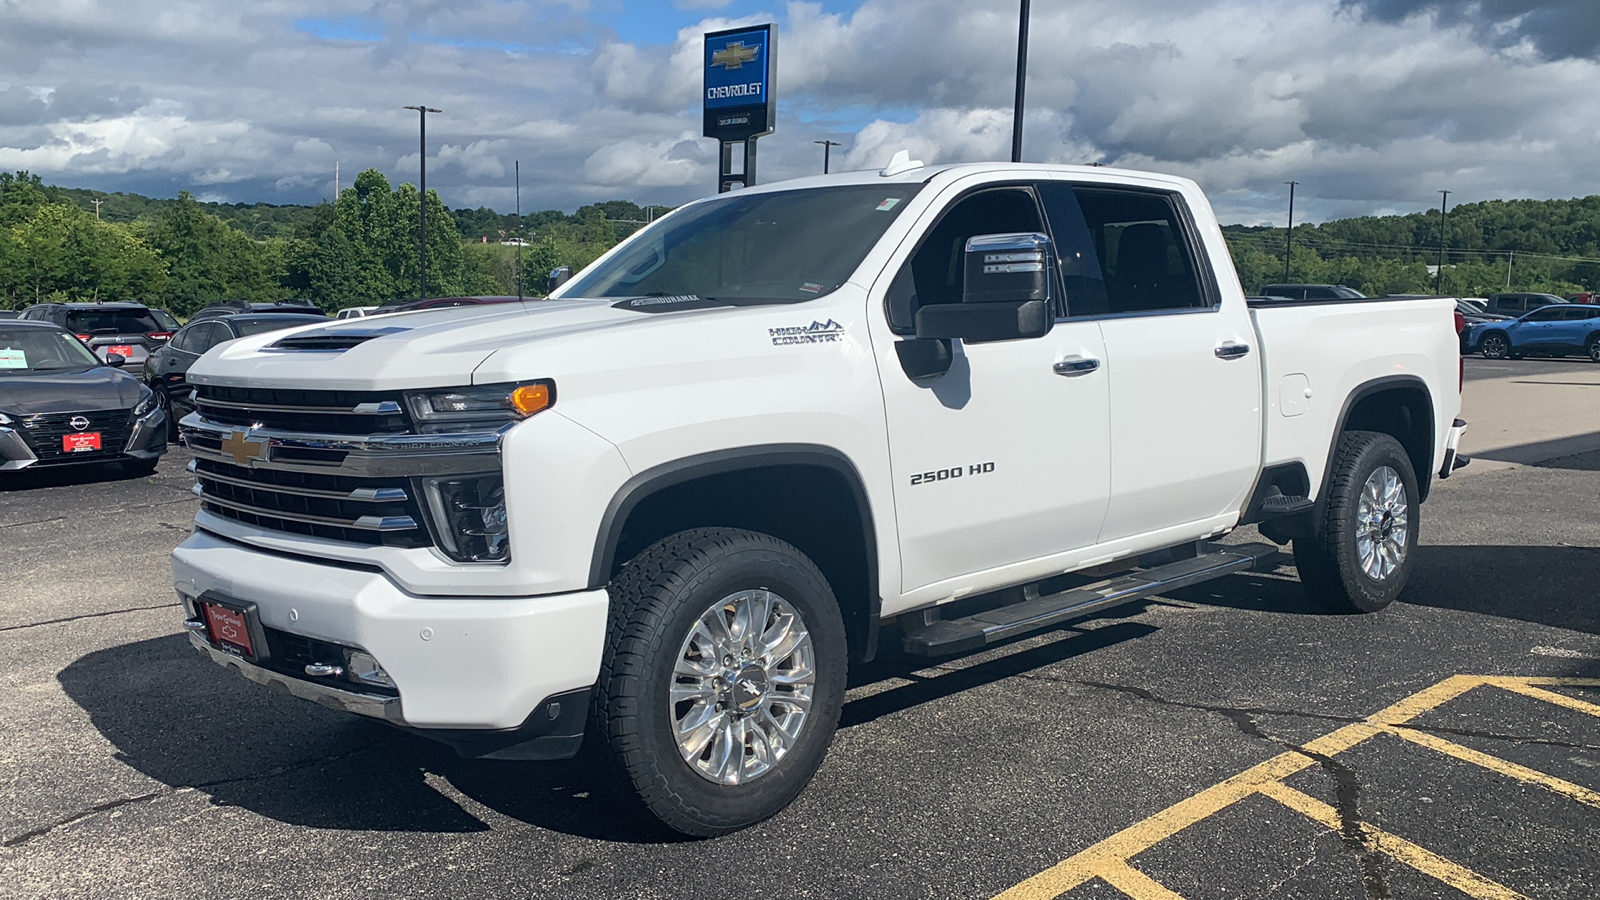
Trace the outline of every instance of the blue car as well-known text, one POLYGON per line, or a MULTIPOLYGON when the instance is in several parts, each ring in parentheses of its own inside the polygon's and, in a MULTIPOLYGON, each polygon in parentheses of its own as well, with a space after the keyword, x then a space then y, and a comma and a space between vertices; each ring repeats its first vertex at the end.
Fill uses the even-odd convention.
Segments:
POLYGON ((1562 303, 1543 306, 1510 321, 1495 321, 1472 324, 1463 334, 1464 349, 1468 352, 1479 352, 1488 359, 1519 358, 1525 355, 1565 356, 1575 354, 1583 354, 1593 361, 1600 362, 1600 305, 1562 303))

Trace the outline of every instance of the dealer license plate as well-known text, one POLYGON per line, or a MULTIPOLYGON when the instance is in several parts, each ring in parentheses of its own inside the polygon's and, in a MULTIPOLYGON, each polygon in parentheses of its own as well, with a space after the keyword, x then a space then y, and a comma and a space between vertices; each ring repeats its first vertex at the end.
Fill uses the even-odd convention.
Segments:
POLYGON ((68 453, 102 450, 101 433, 97 432, 83 432, 85 433, 68 434, 63 436, 63 452, 68 453))
POLYGON ((131 359, 133 355, 132 347, 128 345, 113 345, 106 348, 108 354, 117 354, 122 356, 126 359, 131 359))
POLYGON ((220 647, 242 653, 245 657, 253 659, 256 655, 250 632, 250 626, 245 612, 210 603, 202 603, 209 636, 212 643, 220 647))

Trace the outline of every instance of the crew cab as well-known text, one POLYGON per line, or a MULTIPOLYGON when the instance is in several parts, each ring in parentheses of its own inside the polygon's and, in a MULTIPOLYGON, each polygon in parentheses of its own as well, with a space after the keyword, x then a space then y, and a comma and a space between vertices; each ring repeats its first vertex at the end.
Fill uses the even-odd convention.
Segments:
POLYGON ((198 475, 196 531, 173 552, 173 576, 195 647, 252 680, 447 742, 467 756, 540 760, 575 754, 588 728, 648 812, 683 834, 713 836, 781 811, 812 777, 836 730, 850 662, 871 659, 885 641, 927 657, 965 652, 1172 588, 1267 564, 1288 543, 1309 593, 1335 608, 1372 611, 1391 603, 1408 580, 1418 540, 1418 504, 1458 465, 1460 364, 1451 298, 1246 301, 1210 204, 1191 180, 1108 168, 1013 164, 922 165, 899 155, 886 169, 774 183, 690 203, 640 230, 542 300, 332 323, 229 341, 191 367, 196 410, 181 423, 198 475), (1212 542, 1249 523, 1272 542, 1212 542))

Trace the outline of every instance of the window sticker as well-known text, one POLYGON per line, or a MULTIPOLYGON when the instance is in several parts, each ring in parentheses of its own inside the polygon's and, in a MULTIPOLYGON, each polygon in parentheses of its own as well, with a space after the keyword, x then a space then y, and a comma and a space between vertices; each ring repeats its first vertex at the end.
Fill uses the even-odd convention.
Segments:
POLYGON ((0 348, 0 369, 23 369, 28 368, 25 352, 19 348, 0 348))
POLYGON ((890 211, 901 202, 900 198, 886 198, 875 207, 875 211, 890 211))

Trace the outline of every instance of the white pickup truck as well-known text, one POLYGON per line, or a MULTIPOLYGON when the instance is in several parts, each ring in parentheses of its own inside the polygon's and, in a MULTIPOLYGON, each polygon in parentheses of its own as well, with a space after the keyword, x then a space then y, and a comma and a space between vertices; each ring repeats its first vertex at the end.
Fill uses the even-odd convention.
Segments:
POLYGON ((315 325, 222 344, 191 368, 196 410, 181 423, 198 481, 196 529, 171 557, 192 643, 213 660, 265 685, 448 742, 466 756, 542 760, 573 755, 586 733, 605 746, 647 810, 681 833, 709 836, 741 828, 784 809, 815 773, 836 729, 851 660, 868 660, 890 635, 907 654, 961 653, 1159 592, 1263 564, 1288 542, 1309 594, 1340 609, 1375 611, 1405 585, 1418 541, 1418 504, 1458 463, 1460 362, 1451 300, 1246 301, 1208 201, 1190 180, 1126 170, 1022 164, 922 165, 899 158, 886 169, 771 184, 691 203, 640 231, 542 300, 315 325), (1251 522, 1274 543, 1209 543, 1251 522))

